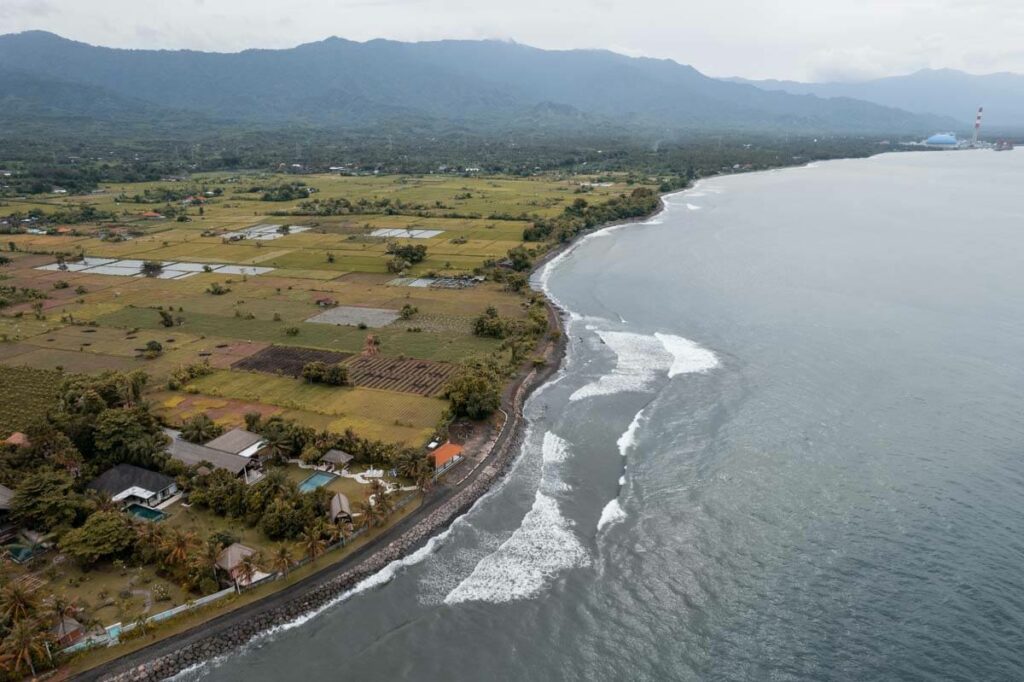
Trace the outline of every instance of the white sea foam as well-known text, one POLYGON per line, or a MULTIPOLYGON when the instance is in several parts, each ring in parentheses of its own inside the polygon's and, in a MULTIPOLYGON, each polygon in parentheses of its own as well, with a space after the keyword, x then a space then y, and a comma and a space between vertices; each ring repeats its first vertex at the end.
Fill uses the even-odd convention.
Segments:
POLYGON ((563 439, 549 431, 544 434, 542 449, 542 458, 545 463, 559 463, 564 462, 567 458, 569 453, 568 448, 568 443, 563 439))
POLYGON ((702 207, 691 203, 687 203, 686 206, 688 210, 692 211, 696 211, 701 210, 702 207))
POLYGON ((616 365, 611 372, 575 391, 570 397, 571 401, 597 396, 642 390, 652 381, 671 367, 672 357, 656 337, 637 333, 601 330, 596 330, 598 335, 617 357, 616 365))
POLYGON ((670 378, 684 373, 705 372, 718 366, 719 362, 717 357, 713 352, 702 347, 696 343, 688 339, 670 334, 656 333, 655 336, 665 349, 672 355, 673 359, 668 372, 670 378))
POLYGON ((620 522, 626 518, 626 513, 617 498, 607 503, 603 509, 597 525, 597 530, 600 531, 610 525, 620 522))
POLYGON ((471 574, 446 596, 445 603, 454 604, 470 601, 500 603, 529 598, 537 595, 559 574, 566 570, 590 565, 590 556, 571 529, 573 524, 563 516, 556 500, 538 490, 532 507, 516 530, 497 550, 479 562, 471 574))
POLYGON ((620 454, 625 457, 629 449, 635 445, 636 441, 636 436, 638 431, 645 411, 642 408, 634 417, 627 429, 618 439, 617 444, 620 454))
POLYGON ((622 486, 626 484, 626 479, 625 475, 621 475, 619 479, 619 485, 622 486))

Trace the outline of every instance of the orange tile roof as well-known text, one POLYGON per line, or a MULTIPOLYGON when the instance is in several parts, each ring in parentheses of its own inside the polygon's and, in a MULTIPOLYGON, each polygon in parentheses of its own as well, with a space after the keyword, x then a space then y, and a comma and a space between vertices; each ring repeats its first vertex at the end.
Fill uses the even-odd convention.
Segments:
POLYGON ((462 446, 449 442, 437 448, 431 453, 435 463, 435 468, 440 468, 461 454, 463 450, 462 446))

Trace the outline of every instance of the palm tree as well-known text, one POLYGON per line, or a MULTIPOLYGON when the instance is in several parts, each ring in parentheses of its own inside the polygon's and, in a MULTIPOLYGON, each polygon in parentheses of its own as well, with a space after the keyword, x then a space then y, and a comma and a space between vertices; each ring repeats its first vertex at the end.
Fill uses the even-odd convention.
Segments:
POLYGON ((379 479, 372 479, 370 486, 370 492, 373 498, 375 506, 379 508, 383 515, 387 515, 392 511, 391 507, 391 503, 388 497, 388 488, 386 484, 379 479))
POLYGON ((0 592, 0 614, 6 621, 17 623, 28 619, 35 611, 37 607, 37 598, 33 592, 28 589, 20 582, 10 582, 0 592))
POLYGON ((170 534, 164 538, 162 548, 165 554, 165 560, 168 565, 173 566, 180 566, 186 564, 199 541, 195 534, 190 531, 184 531, 180 529, 173 529, 170 534))
POLYGON ((291 453, 292 445, 290 435, 282 428, 277 428, 269 429, 262 434, 266 442, 267 454, 274 459, 280 459, 284 458, 291 453))
POLYGON ((141 400, 143 388, 147 382, 148 378, 147 374, 139 369, 124 376, 119 385, 119 391, 121 395, 123 406, 130 408, 136 406, 141 400))
POLYGON ((137 546, 141 549, 143 554, 148 560, 153 558, 162 550, 164 543, 164 532, 162 528, 159 524, 148 522, 141 522, 136 524, 137 546))
POLYGON ((14 624, 9 633, 0 646, 11 670, 16 674, 22 674, 26 666, 34 678, 36 676, 35 661, 49 656, 48 644, 51 638, 48 632, 43 629, 37 621, 30 619, 25 619, 14 624))
POLYGON ((370 529, 381 525, 383 521, 383 517, 382 510, 379 506, 372 503, 368 499, 357 504, 359 515, 358 523, 360 528, 370 529))
POLYGON ((205 413, 201 413, 184 422, 181 431, 181 435, 184 440, 193 443, 205 443, 217 437, 221 433, 223 429, 209 418, 205 413))
POLYGON ((237 580, 247 585, 251 584, 254 577, 259 571, 259 564, 261 560, 261 555, 257 552, 242 557, 236 569, 238 574, 237 580))
POLYGON ((202 571, 209 570, 215 582, 217 581, 217 561, 224 547, 223 543, 214 537, 210 537, 200 550, 195 552, 192 556, 193 565, 202 571))
POLYGON ((325 544, 322 535, 322 525, 316 524, 306 528, 300 535, 300 540, 307 556, 311 561, 314 560, 324 552, 325 548, 325 544))
POLYGON ((54 617, 58 626, 58 639, 62 639, 66 636, 65 625, 65 617, 75 611, 75 602, 69 599, 62 594, 54 593, 46 602, 47 611, 54 617))
POLYGON ((275 570, 287 575, 293 563, 292 549, 289 545, 281 543, 275 550, 272 556, 272 563, 275 570))

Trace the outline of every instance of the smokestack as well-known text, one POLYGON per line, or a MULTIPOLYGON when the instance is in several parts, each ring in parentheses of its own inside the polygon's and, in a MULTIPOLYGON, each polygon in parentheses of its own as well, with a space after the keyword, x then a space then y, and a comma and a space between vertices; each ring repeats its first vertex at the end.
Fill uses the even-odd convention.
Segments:
POLYGON ((983 107, 979 107, 976 117, 972 141, 972 147, 977 147, 978 139, 983 111, 983 107))

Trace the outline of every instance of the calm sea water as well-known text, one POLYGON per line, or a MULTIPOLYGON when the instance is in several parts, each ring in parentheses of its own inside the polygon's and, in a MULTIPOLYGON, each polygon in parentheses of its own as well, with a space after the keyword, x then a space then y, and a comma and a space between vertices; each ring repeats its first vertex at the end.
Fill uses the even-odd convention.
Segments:
POLYGON ((186 676, 243 682, 297 679, 525 680, 744 679, 801 680, 991 680, 1024 678, 1024 177, 1024 153, 975 152, 890 155, 759 174, 711 179, 669 200, 667 212, 647 223, 606 231, 586 240, 545 272, 539 281, 572 314, 570 359, 561 377, 530 400, 530 441, 508 479, 431 545, 312 618, 259 640, 243 653, 186 676))

